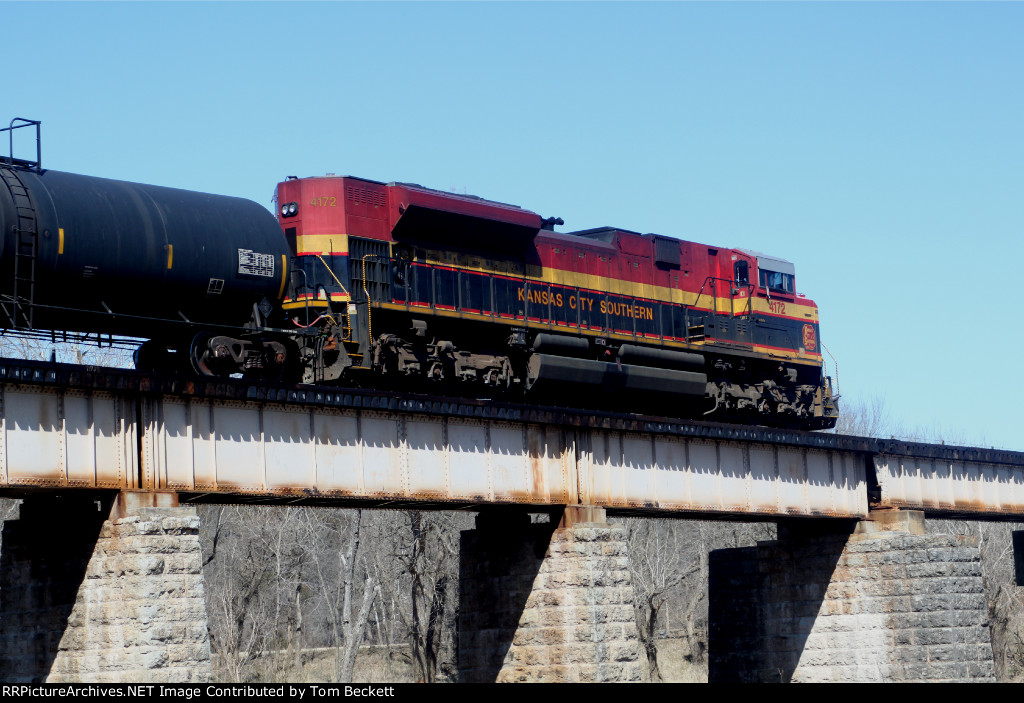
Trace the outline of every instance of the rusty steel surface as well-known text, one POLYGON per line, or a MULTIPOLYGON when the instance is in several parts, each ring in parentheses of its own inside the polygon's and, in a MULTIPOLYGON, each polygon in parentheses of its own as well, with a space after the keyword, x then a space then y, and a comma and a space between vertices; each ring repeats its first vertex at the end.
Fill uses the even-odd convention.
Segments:
POLYGON ((582 502, 612 508, 644 508, 741 514, 860 517, 868 514, 864 459, 857 453, 818 450, 798 447, 614 432, 590 432, 587 437, 588 451, 581 452, 580 475, 582 502))
POLYGON ((227 492, 244 494, 547 505, 596 505, 601 507, 740 514, 861 517, 868 511, 864 461, 858 454, 704 439, 692 440, 641 433, 577 429, 516 422, 421 416, 407 413, 310 408, 192 398, 188 399, 143 400, 143 468, 154 488, 191 493, 227 492))
POLYGON ((881 495, 880 506, 919 509, 931 512, 983 515, 1024 515, 1024 467, 1003 464, 948 460, 917 456, 876 455, 873 460, 881 495))
POLYGON ((207 380, 160 377, 133 371, 0 359, 0 488, 110 488, 175 491, 190 497, 336 502, 364 500, 406 505, 526 504, 540 506, 589 505, 642 512, 697 512, 735 515, 858 517, 866 515, 870 481, 877 478, 883 505, 974 513, 1024 514, 1024 453, 689 421, 633 415, 349 389, 267 386, 234 379, 207 380))
POLYGON ((377 499, 385 498, 486 503, 574 504, 572 432, 542 426, 493 421, 412 416, 406 414, 269 405, 198 399, 165 399, 147 402, 144 409, 143 466, 157 488, 191 493, 220 492, 377 499))
POLYGON ((5 485, 113 488, 128 489, 138 488, 138 459, 134 402, 129 398, 103 391, 88 392, 72 389, 17 387, 2 385, 0 389, 0 481, 5 485))

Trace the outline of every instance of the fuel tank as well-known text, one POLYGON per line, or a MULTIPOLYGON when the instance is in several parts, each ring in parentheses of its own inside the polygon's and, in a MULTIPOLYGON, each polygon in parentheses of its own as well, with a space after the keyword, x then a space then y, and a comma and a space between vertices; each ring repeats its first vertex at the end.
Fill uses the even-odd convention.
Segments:
POLYGON ((0 299, 5 303, 0 313, 0 327, 26 326, 27 315, 10 321, 11 301, 16 292, 23 310, 31 301, 33 328, 94 332, 98 331, 144 337, 168 336, 183 320, 215 327, 242 325, 249 320, 255 304, 266 298, 273 303, 283 297, 288 265, 288 247, 274 215, 264 207, 244 199, 51 171, 39 171, 0 166, 0 299))

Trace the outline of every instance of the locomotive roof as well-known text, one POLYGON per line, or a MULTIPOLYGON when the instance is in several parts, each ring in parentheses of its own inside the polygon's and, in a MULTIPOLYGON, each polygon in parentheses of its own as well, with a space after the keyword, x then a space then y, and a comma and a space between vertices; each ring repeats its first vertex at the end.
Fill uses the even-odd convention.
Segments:
POLYGON ((403 182, 391 182, 386 185, 389 187, 402 187, 453 198, 477 201, 477 202, 496 205, 521 210, 525 209, 520 206, 513 204, 493 200, 470 194, 463 194, 425 187, 419 184, 403 182))
POLYGON ((390 187, 400 187, 448 197, 479 202, 487 204, 493 204, 519 210, 525 210, 520 206, 500 201, 493 200, 470 194, 465 194, 426 187, 416 183, 392 181, 387 183, 367 178, 349 175, 338 176, 332 173, 312 178, 336 178, 354 180, 390 187))
POLYGON ((573 232, 566 233, 543 230, 538 235, 538 239, 542 238, 548 241, 557 241, 573 245, 584 245, 594 250, 606 250, 610 252, 616 252, 617 250, 613 244, 602 240, 588 237, 581 237, 579 233, 573 232), (583 238, 584 242, 580 241, 583 238))
POLYGON ((767 270, 791 275, 795 275, 795 267, 793 263, 783 259, 752 250, 740 249, 736 250, 756 258, 758 263, 758 267, 767 270))
POLYGON ((574 236, 587 238, 608 243, 613 242, 616 234, 619 233, 642 236, 641 233, 614 227, 605 226, 566 233, 574 236))

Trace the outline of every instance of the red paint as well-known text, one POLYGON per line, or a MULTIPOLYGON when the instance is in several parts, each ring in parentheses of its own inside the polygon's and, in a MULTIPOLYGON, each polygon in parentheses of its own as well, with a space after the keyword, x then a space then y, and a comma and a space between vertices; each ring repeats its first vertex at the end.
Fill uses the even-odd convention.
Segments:
MULTIPOLYGON (((507 204, 405 184, 389 184, 351 177, 320 177, 289 180, 278 184, 277 203, 298 202, 298 216, 279 219, 283 228, 296 228, 297 235, 342 234, 394 242, 392 232, 411 209, 469 217, 536 233, 533 248, 528 248, 527 262, 540 265, 545 280, 550 281, 555 271, 578 273, 626 282, 700 294, 699 307, 710 308, 714 300, 733 299, 735 309, 743 309, 751 296, 773 303, 771 316, 803 321, 815 302, 804 297, 768 292, 758 286, 757 259, 737 250, 679 241, 679 268, 655 264, 656 237, 623 230, 611 230, 608 242, 570 234, 540 230, 542 219, 537 213, 507 204), (734 264, 739 260, 747 261, 750 286, 734 286, 734 264)), ((524 278, 494 273, 495 279, 520 281, 524 278)), ((606 292, 591 289, 584 292, 599 294, 606 292)), ((455 270, 450 266, 437 266, 446 270, 455 270)))

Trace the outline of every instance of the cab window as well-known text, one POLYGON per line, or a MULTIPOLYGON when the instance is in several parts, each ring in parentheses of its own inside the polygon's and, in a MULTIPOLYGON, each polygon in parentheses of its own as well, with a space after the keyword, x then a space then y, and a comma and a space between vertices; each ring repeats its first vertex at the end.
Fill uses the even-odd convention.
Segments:
POLYGON ((734 281, 736 285, 744 286, 749 285, 749 269, 748 262, 740 260, 734 264, 734 281))
POLYGON ((794 275, 762 269, 759 272, 759 285, 772 291, 788 293, 794 293, 794 275))

